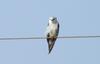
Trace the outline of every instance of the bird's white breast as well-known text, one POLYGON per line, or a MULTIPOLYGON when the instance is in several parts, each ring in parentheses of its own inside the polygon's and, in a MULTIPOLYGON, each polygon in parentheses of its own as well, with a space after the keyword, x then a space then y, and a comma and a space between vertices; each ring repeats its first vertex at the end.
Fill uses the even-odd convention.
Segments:
POLYGON ((56 32, 58 28, 58 26, 57 28, 58 24, 54 24, 52 22, 49 26, 50 32, 50 36, 56 36, 56 32))

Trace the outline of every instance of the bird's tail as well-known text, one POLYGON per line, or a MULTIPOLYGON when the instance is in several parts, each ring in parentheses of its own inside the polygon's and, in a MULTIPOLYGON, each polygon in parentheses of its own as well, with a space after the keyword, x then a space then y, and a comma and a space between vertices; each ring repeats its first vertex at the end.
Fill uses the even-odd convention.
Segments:
POLYGON ((55 42, 56 41, 51 42, 50 40, 48 44, 49 53, 47 54, 50 54, 54 46, 55 42))

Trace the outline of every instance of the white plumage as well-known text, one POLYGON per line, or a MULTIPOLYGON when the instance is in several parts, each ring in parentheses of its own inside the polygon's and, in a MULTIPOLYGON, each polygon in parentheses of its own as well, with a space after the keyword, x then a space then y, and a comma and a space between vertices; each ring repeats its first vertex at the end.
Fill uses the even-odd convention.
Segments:
POLYGON ((46 30, 47 34, 47 38, 48 46, 49 53, 50 53, 54 45, 58 35, 59 31, 59 24, 56 17, 50 17, 49 20, 48 27, 47 28, 47 32, 46 30))

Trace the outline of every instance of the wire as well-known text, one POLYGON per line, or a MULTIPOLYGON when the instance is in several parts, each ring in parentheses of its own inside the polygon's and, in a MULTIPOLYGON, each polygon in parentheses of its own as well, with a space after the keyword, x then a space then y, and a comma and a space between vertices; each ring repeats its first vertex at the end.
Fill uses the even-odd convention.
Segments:
MULTIPOLYGON (((0 38, 0 40, 22 40, 35 39, 46 39, 48 37, 21 37, 19 38, 0 38)), ((70 38, 100 38, 100 36, 58 36, 60 37, 56 37, 61 39, 70 38)))

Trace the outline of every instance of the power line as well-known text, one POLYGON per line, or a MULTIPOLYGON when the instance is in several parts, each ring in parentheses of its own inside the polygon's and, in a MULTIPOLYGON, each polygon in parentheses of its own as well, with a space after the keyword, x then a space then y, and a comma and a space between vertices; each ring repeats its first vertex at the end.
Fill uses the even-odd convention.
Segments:
MULTIPOLYGON (((13 37, 11 38, 0 38, 0 40, 23 40, 36 39, 46 39, 48 37, 19 37, 21 38, 17 37, 15 38, 13 37)), ((60 36, 56 38, 63 39, 68 38, 66 39, 73 38, 100 38, 100 36, 60 36)))

